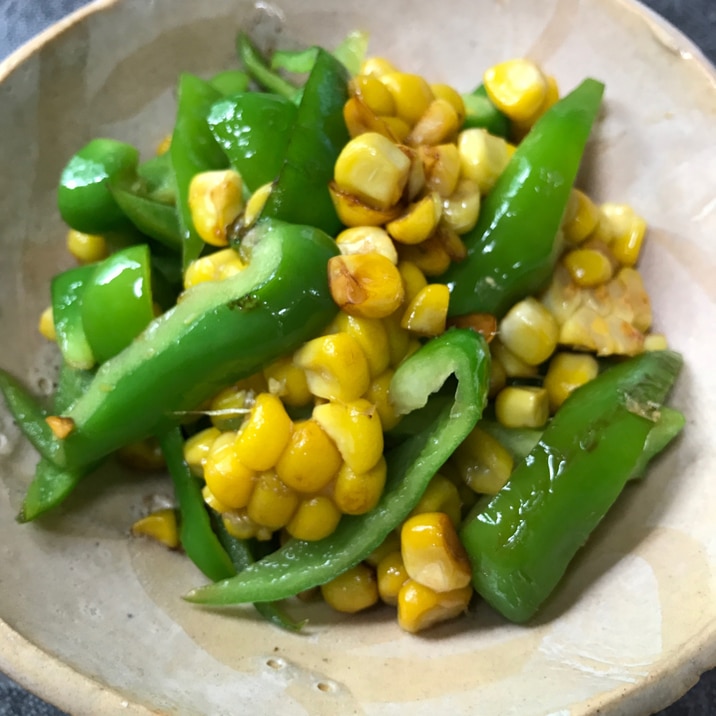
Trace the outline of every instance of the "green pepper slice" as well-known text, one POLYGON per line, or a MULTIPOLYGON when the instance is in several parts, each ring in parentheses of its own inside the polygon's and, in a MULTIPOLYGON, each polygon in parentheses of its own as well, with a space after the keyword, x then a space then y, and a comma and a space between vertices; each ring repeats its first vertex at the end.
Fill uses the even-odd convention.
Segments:
POLYGON ((241 32, 237 34, 236 44, 237 54, 249 75, 260 85, 268 91, 295 102, 300 96, 301 90, 275 72, 271 70, 258 50, 245 33, 241 32))
POLYGON ((238 70, 228 70, 215 74, 209 81, 212 86, 221 93, 226 96, 231 96, 238 93, 247 91, 249 83, 249 77, 245 72, 238 70))

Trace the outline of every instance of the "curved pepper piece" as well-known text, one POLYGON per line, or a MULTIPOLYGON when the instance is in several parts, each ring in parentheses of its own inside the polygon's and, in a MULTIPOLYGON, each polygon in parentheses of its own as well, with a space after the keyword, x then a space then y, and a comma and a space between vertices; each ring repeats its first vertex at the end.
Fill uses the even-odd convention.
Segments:
POLYGON ((430 480, 474 426, 480 417, 486 401, 489 379, 489 351, 483 337, 469 330, 453 329, 423 346, 397 369, 391 385, 391 393, 401 413, 421 408, 426 404, 431 393, 438 390, 453 373, 457 379, 454 397, 444 408, 435 414, 430 425, 387 454, 388 478, 384 492, 377 506, 371 512, 358 516, 343 516, 335 532, 325 539, 315 542, 292 540, 278 550, 250 566, 234 578, 196 589, 186 596, 189 601, 209 605, 226 605, 282 599, 331 580, 363 559, 384 540, 386 536, 402 522, 420 498, 430 480))

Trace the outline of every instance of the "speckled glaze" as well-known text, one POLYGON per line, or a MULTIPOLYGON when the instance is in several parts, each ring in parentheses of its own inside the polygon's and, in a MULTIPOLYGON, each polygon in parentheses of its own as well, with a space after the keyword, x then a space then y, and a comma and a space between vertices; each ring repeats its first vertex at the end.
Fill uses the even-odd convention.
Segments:
POLYGON ((181 70, 207 74, 232 64, 235 28, 245 26, 266 44, 333 44, 354 27, 371 30, 372 49, 407 69, 469 90, 487 64, 522 53, 540 61, 566 90, 588 74, 607 82, 606 107, 580 181, 599 200, 629 201, 649 220, 651 229, 641 265, 654 299, 655 324, 687 358, 673 401, 689 415, 685 434, 638 485, 631 485, 573 565, 566 580, 532 625, 511 626, 482 604, 464 619, 417 637, 400 633, 388 608, 348 619, 313 605, 295 609, 312 620, 302 636, 283 633, 258 621, 250 610, 216 614, 187 605, 179 597, 202 579, 188 560, 153 545, 128 539, 128 528, 154 494, 170 494, 166 481, 107 472, 101 494, 88 484, 62 510, 39 525, 19 526, 13 520, 35 460, 4 411, 0 420, 0 668, 28 688, 74 714, 364 714, 371 716, 454 714, 646 714, 674 700, 716 662, 716 532, 714 528, 716 380, 711 361, 716 321, 716 156, 705 148, 716 146, 716 74, 689 43, 640 6, 620 0, 452 0, 446 4, 366 0, 350 10, 328 0, 285 0, 275 7, 236 0, 120 0, 102 0, 67 19, 0 65, 0 326, 3 365, 44 392, 50 389, 56 356, 35 332, 36 318, 47 303, 50 275, 69 265, 53 198, 58 174, 68 156, 90 138, 103 134, 135 143, 149 153, 172 125, 174 81, 181 70))

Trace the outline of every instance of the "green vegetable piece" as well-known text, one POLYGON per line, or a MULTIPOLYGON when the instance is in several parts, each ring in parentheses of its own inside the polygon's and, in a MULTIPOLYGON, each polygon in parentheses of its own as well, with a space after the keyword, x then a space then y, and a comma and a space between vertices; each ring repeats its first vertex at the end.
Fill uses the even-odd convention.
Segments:
POLYGON ((638 463, 631 474, 630 479, 637 479, 643 476, 650 461, 670 444, 682 430, 685 425, 685 418, 682 412, 662 405, 657 420, 649 433, 638 463))
POLYGON ((349 33, 346 37, 335 49, 332 54, 337 59, 345 66, 350 76, 354 76, 359 73, 361 65, 365 58, 367 51, 369 38, 368 33, 361 31, 354 31, 349 33))
POLYGON ((507 428, 495 420, 483 418, 479 423, 479 427, 498 441, 510 454, 515 462, 522 460, 527 456, 538 443, 544 431, 538 429, 522 428, 507 428))
POLYGON ((280 70, 296 74, 307 74, 311 72, 315 64, 318 53, 318 47, 313 46, 305 49, 293 51, 281 50, 275 51, 271 57, 270 65, 270 69, 275 71, 280 70))
POLYGON ((483 128, 494 135, 509 139, 511 126, 509 118, 494 105, 488 96, 485 87, 481 84, 473 93, 461 95, 467 112, 462 129, 477 128, 483 128))
POLYGON ((213 106, 207 120, 213 135, 248 188, 252 192, 263 185, 276 179, 282 166, 298 111, 296 105, 281 96, 252 92, 247 92, 220 101, 213 106))
POLYGON ((337 157, 349 139, 343 116, 343 107, 347 99, 347 72, 340 62, 323 50, 319 50, 315 65, 305 86, 296 121, 288 146, 283 165, 277 181, 263 209, 261 216, 318 227, 330 235, 335 235, 341 226, 328 190, 337 157))
POLYGON ((57 384, 57 388, 53 398, 53 412, 60 414, 64 411, 81 395, 86 391, 94 376, 92 371, 73 368, 64 362, 60 367, 57 384))
POLYGON ((645 450, 654 455, 648 437, 658 424, 659 408, 677 377, 682 361, 680 354, 664 351, 643 354, 608 370, 570 395, 546 429, 540 441, 527 458, 516 467, 509 481, 497 495, 480 500, 466 520, 460 534, 473 567, 473 583, 478 593, 508 619, 518 622, 529 620, 557 585, 572 558, 615 501, 635 470, 643 468, 645 450))
POLYGON ((399 366, 391 383, 391 394, 401 412, 418 409, 426 404, 429 396, 454 374, 457 379, 453 400, 434 416, 431 425, 387 454, 388 476, 384 492, 376 508, 361 516, 343 516, 335 532, 322 540, 311 542, 291 540, 278 550, 255 563, 233 578, 193 590, 186 598, 198 604, 227 605, 248 602, 275 601, 327 582, 358 563, 382 542, 386 536, 402 522, 420 498, 431 478, 475 425, 485 405, 489 381, 489 351, 482 337, 470 330, 452 330, 429 342, 399 366))
POLYGON ((593 122, 598 114, 604 86, 595 80, 587 78, 578 88, 551 107, 538 121, 514 153, 508 165, 483 203, 476 227, 463 237, 467 248, 467 259, 452 265, 439 280, 447 284, 451 291, 449 311, 450 316, 482 311, 501 316, 517 301, 540 290, 551 275, 560 251, 559 228, 593 122))
POLYGON ((249 77, 245 72, 238 70, 227 70, 214 75, 209 81, 212 86, 222 94, 226 96, 230 96, 247 90, 249 85, 249 77))
POLYGON ((58 207, 64 221, 72 228, 82 232, 99 234, 121 228, 127 223, 122 211, 113 198, 108 186, 108 181, 134 174, 138 161, 138 151, 130 145, 111 139, 94 139, 72 157, 62 172, 58 189, 58 207))
POLYGON ((295 102, 300 91, 297 87, 270 69, 266 62, 249 38, 245 33, 241 32, 237 35, 236 45, 237 53, 247 72, 255 81, 265 89, 295 102))

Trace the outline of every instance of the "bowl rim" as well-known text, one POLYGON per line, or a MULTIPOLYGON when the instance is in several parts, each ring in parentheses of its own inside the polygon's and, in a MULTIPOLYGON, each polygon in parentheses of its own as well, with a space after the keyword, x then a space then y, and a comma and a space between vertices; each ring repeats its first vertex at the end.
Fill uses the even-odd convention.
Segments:
MULTIPOLYGON (((119 692, 82 673, 41 648, 15 630, 0 617, 0 671, 27 690, 60 708, 74 714, 112 713, 120 711, 128 716, 149 716, 160 712, 131 701, 119 692)), ((655 695, 649 705, 650 711, 670 705, 696 684, 703 673, 716 667, 716 624, 710 624, 700 633, 700 638, 689 643, 680 653, 680 664, 670 669, 665 664, 658 674, 652 674, 627 690, 599 695, 582 704, 582 714, 599 713, 604 716, 630 706, 649 688, 655 695)), ((691 70, 701 72, 716 93, 716 68, 693 41, 663 17, 639 0, 610 0, 625 11, 637 16, 648 25, 660 43, 689 63, 691 70)), ((118 5, 126 0, 90 0, 92 1, 62 18, 31 38, 0 62, 0 85, 23 63, 74 26, 93 15, 118 5)))

